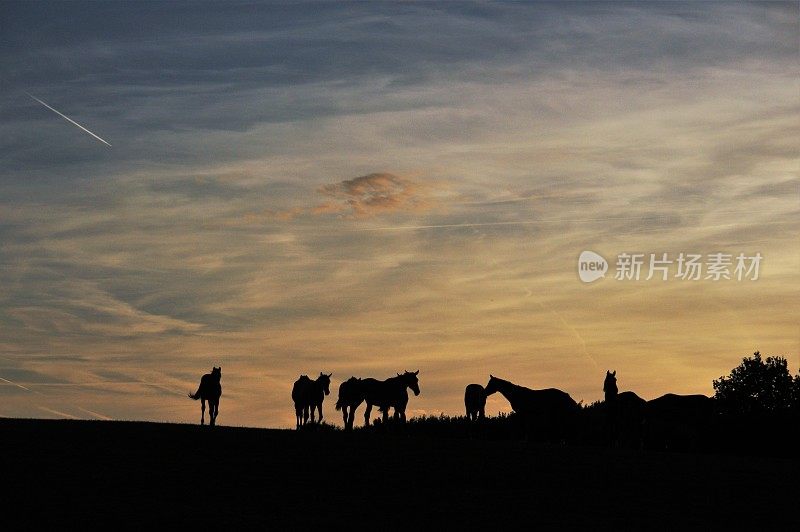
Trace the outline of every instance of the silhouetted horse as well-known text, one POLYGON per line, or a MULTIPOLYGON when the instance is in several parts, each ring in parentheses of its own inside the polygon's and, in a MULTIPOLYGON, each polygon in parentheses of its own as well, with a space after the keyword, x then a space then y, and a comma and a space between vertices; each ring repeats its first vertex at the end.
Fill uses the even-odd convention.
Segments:
POLYGON ((207 400, 209 404, 209 422, 210 426, 214 426, 218 414, 219 404, 219 400, 222 392, 221 383, 221 367, 213 367, 211 373, 203 375, 199 386, 197 390, 194 394, 188 393, 189 397, 194 400, 201 399, 201 425, 204 424, 205 404, 207 400))
POLYGON ((470 420, 484 419, 485 415, 486 393, 483 386, 479 384, 468 384, 465 389, 464 400, 466 412, 466 417, 470 420))
POLYGON ((353 430, 355 412, 357 408, 364 400, 363 385, 361 379, 352 377, 346 381, 342 382, 339 388, 338 397, 335 408, 342 411, 343 419, 345 430, 353 430))
POLYGON ((362 387, 366 403, 365 420, 365 426, 369 426, 369 419, 372 407, 377 406, 382 413, 384 423, 388 421, 388 409, 395 408, 395 418, 401 421, 406 421, 405 411, 408 400, 407 388, 411 389, 416 397, 420 392, 418 378, 419 369, 415 372, 405 372, 394 377, 381 381, 371 378, 362 379, 362 387))
POLYGON ((670 393, 647 402, 645 414, 645 438, 649 447, 663 449, 695 449, 703 443, 713 421, 714 407, 713 399, 703 395, 678 395, 670 393))
MULTIPOLYGON (((406 415, 405 413, 409 399, 406 387, 404 387, 394 403, 390 406, 394 408, 393 420, 404 422, 406 421, 406 415)), ((385 410, 388 415, 388 408, 379 407, 379 411, 383 413, 385 410)))
POLYGON ((321 424, 323 418, 322 405, 325 395, 329 395, 330 378, 332 374, 325 374, 321 372, 319 376, 316 380, 312 380, 306 375, 302 375, 294 384, 292 392, 296 415, 296 427, 299 428, 307 423, 310 415, 311 422, 315 423, 315 408, 319 411, 319 421, 321 424))
POLYGON ((535 425, 546 440, 564 441, 574 428, 580 408, 577 404, 567 393, 557 389, 549 389, 533 390, 490 375, 490 379, 485 389, 486 396, 499 392, 508 400, 512 408, 519 416, 523 422, 527 433, 535 425))
POLYGON ((603 387, 605 395, 605 427, 607 439, 613 446, 630 446, 636 448, 641 448, 643 443, 643 427, 646 405, 646 401, 633 392, 628 391, 619 393, 616 381, 616 371, 612 372, 607 371, 603 387))

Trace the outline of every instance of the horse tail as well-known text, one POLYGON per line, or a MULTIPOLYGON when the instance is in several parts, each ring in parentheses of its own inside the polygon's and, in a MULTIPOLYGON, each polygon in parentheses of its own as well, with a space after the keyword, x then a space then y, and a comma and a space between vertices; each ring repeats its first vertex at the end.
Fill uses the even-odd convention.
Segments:
POLYGON ((344 405, 344 402, 342 398, 340 396, 335 404, 335 409, 338 411, 340 411, 344 405))
POLYGON ((194 394, 190 393, 187 396, 193 400, 198 400, 200 397, 200 391, 201 393, 200 386, 197 391, 194 394))

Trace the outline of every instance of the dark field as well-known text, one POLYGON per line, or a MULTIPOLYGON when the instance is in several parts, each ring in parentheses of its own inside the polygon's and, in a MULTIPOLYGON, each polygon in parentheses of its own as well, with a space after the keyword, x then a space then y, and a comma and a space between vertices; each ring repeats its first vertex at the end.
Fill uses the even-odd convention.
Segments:
POLYGON ((437 526, 483 529, 521 524, 527 529, 546 528, 685 529, 689 528, 784 529, 800 524, 797 459, 666 453, 586 447, 559 447, 521 441, 436 437, 403 433, 273 430, 125 422, 16 420, 1 419, 4 529, 42 529, 43 525, 71 529, 85 525, 183 527, 293 529, 347 524, 354 529, 426 529, 437 526))

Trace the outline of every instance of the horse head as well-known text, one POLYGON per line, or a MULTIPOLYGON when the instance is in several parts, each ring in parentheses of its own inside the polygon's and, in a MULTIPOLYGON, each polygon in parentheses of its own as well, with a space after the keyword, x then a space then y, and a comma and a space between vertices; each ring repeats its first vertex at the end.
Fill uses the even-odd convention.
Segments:
POLYGON ((616 371, 611 372, 607 371, 603 387, 603 390, 606 395, 607 400, 611 398, 616 396, 618 392, 618 388, 616 382, 616 371))
POLYGON ((332 373, 326 374, 320 372, 320 376, 318 377, 317 382, 321 384, 323 390, 325 395, 330 395, 330 378, 332 375, 332 373))
POLYGON ((500 379, 497 378, 490 374, 490 378, 484 390, 486 397, 499 391, 500 379))
POLYGON ((416 397, 420 394, 418 377, 419 369, 415 372, 406 371, 401 376, 398 372, 398 376, 402 378, 407 387, 411 389, 416 397))
POLYGON ((213 367, 211 373, 213 377, 217 380, 221 380, 221 367, 213 367))

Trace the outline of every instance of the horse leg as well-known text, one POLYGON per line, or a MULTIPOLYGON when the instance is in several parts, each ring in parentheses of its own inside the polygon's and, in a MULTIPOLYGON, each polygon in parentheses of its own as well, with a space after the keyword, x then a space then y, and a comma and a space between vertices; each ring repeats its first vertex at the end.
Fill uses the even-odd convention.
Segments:
POLYGON ((204 425, 204 416, 206 407, 205 400, 206 399, 201 398, 201 425, 204 425))
POLYGON ((347 421, 347 423, 349 430, 352 430, 354 426, 354 420, 356 407, 354 406, 349 406, 350 409, 347 421))
POLYGON ((368 403, 367 402, 364 416, 365 422, 365 426, 369 426, 370 424, 370 420, 369 420, 371 412, 372 407, 372 403, 368 403))
POLYGON ((345 405, 341 407, 343 419, 344 428, 348 430, 348 406, 345 405))
POLYGON ((318 406, 319 413, 319 417, 318 420, 321 425, 323 418, 322 405, 322 401, 318 406))
POLYGON ((382 414, 382 419, 384 426, 388 421, 388 415, 389 407, 387 407, 383 409, 382 414))
POLYGON ((210 418, 210 424, 211 426, 215 426, 215 424, 218 412, 218 402, 213 402, 213 404, 210 400, 209 404, 210 418))
POLYGON ((315 410, 316 408, 314 404, 311 404, 310 407, 310 415, 311 423, 313 424, 315 421, 315 410))
POLYGON ((484 419, 485 417, 485 410, 484 408, 480 408, 476 416, 477 419, 484 419))

